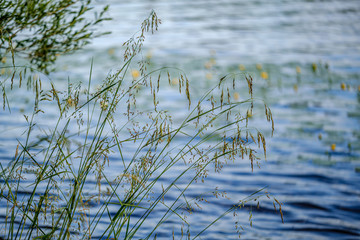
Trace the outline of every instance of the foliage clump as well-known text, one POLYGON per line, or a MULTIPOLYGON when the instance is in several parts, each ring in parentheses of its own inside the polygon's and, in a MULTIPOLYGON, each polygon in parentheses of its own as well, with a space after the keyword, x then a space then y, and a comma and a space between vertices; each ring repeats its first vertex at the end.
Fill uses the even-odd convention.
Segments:
POLYGON ((43 0, 39 1, 35 0, 0 0, 0 58, 4 57, 10 52, 14 60, 15 54, 27 59, 41 71, 48 72, 50 65, 54 63, 59 56, 68 53, 74 52, 90 42, 91 39, 105 33, 98 34, 94 34, 94 27, 104 20, 109 20, 110 18, 106 17, 107 5, 92 21, 88 14, 92 9, 91 4, 91 0, 84 1, 80 0, 63 0, 59 1, 49 0, 43 0))

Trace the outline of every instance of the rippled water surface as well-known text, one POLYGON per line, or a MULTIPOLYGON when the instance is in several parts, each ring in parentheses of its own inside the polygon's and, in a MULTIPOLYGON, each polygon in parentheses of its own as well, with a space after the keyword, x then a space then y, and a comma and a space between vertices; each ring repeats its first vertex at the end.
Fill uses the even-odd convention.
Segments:
MULTIPOLYGON (((205 182, 190 189, 189 196, 195 196, 203 191, 207 191, 207 186, 226 188, 228 195, 234 203, 264 186, 283 203, 284 223, 274 210, 271 202, 264 202, 257 210, 255 202, 253 207, 240 211, 237 219, 232 216, 227 216, 207 230, 201 239, 233 239, 236 235, 234 221, 239 220, 245 229, 242 233, 242 239, 360 239, 360 16, 360 4, 358 0, 308 1, 301 0, 289 1, 247 1, 243 0, 207 1, 132 1, 120 3, 114 0, 109 3, 112 21, 103 24, 102 30, 113 32, 96 40, 82 52, 60 59, 57 72, 52 74, 55 79, 69 76, 85 81, 89 73, 90 59, 94 59, 94 80, 103 78, 110 69, 117 69, 121 63, 122 43, 135 33, 143 19, 154 9, 162 20, 159 31, 147 37, 144 46, 144 54, 151 54, 153 67, 171 66, 183 69, 193 84, 201 88, 216 82, 223 75, 229 72, 239 72, 240 64, 255 77, 255 96, 264 99, 272 109, 276 129, 273 137, 267 132, 267 160, 252 172, 248 162, 242 161, 224 167, 222 174, 211 175, 205 182), (210 58, 216 59, 216 64, 211 71, 205 67, 210 58), (249 210, 253 212, 253 227, 248 226, 249 210), (268 79, 261 78, 261 72, 268 73, 268 79), (256 64, 261 64, 262 70, 255 68, 256 64)), ((12 116, 5 112, 0 112, 0 162, 5 165, 12 158, 17 142, 12 130, 25 127, 24 121, 15 119, 21 116, 22 98, 13 98, 19 100, 19 106, 14 106, 12 116)), ((219 215, 229 207, 228 203, 222 205, 210 203, 192 219, 193 236, 200 230, 208 219, 219 215)), ((169 219, 158 231, 158 239, 169 239, 174 226, 169 219)), ((175 109, 177 99, 170 93, 164 96, 169 98, 169 105, 175 109)), ((167 176, 163 181, 171 181, 171 176, 167 176)), ((0 212, 0 218, 4 218, 4 212, 0 212)), ((148 230, 146 225, 143 232, 148 230)))

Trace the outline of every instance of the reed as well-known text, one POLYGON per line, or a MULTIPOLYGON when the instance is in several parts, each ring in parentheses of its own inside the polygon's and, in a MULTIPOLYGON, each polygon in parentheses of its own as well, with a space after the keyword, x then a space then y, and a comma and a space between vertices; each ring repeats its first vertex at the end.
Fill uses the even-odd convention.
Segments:
MULTIPOLYGON (((244 199, 235 201, 222 215, 216 217, 202 230, 194 233, 188 220, 194 211, 207 202, 205 193, 192 198, 187 193, 194 184, 202 184, 210 174, 220 173, 224 165, 247 158, 252 169, 266 154, 266 140, 261 131, 250 125, 249 121, 258 103, 263 106, 265 117, 274 131, 274 123, 270 108, 260 100, 253 98, 253 78, 247 74, 229 74, 220 78, 217 85, 200 95, 192 96, 194 85, 180 69, 164 68, 147 71, 148 65, 140 56, 146 33, 156 31, 160 22, 154 11, 142 24, 140 32, 124 44, 124 62, 118 71, 109 74, 98 88, 94 89, 92 78, 92 65, 86 86, 69 83, 67 89, 60 89, 47 77, 29 77, 27 84, 34 92, 33 112, 25 116, 28 126, 23 139, 19 141, 13 158, 8 166, 0 166, 1 191, 0 195, 1 205, 6 205, 6 217, 0 231, 4 239, 145 239, 156 238, 158 229, 170 219, 177 219, 177 230, 169 234, 168 238, 179 236, 190 239, 197 239, 209 228, 227 214, 235 213, 249 202, 265 196, 272 199, 282 215, 281 204, 263 188, 244 199), (174 116, 161 93, 168 90, 167 86, 174 88, 174 83, 185 101, 180 101, 186 114, 182 117, 174 116), (44 128, 37 122, 46 116, 48 108, 56 109, 57 119, 44 128), (248 85, 248 97, 242 100, 232 98, 242 80, 248 85), (130 72, 136 65, 140 72, 130 72), (175 74, 179 82, 170 81, 175 74), (256 153, 260 149, 263 154, 256 153)), ((20 86, 22 79, 34 73, 26 72, 26 68, 14 66, 14 74, 2 81, 4 106, 10 106, 6 96, 17 79, 20 86)), ((227 199, 226 192, 215 188, 211 193, 214 198, 227 199)), ((238 234, 242 228, 238 226, 238 234)))

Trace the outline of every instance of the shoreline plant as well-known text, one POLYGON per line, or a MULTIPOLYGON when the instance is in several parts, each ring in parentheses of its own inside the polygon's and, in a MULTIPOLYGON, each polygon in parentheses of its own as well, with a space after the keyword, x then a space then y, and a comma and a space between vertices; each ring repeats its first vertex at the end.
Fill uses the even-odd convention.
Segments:
MULTIPOLYGON (((251 170, 260 163, 261 157, 266 157, 266 141, 261 131, 250 125, 249 121, 260 102, 264 116, 274 132, 274 123, 270 108, 260 100, 253 98, 253 78, 247 74, 229 74, 220 78, 218 84, 201 95, 192 96, 193 82, 188 79, 186 73, 178 69, 164 68, 149 70, 146 60, 141 58, 141 52, 146 32, 155 32, 161 22, 154 11, 142 24, 140 32, 124 44, 124 62, 119 70, 109 74, 96 90, 92 85, 92 65, 87 85, 69 83, 67 89, 60 89, 47 77, 40 77, 26 71, 27 67, 19 67, 13 64, 14 73, 1 78, 4 107, 11 107, 5 95, 15 87, 16 79, 20 89, 22 79, 27 77, 34 94, 33 111, 25 117, 28 126, 17 146, 14 156, 7 166, 0 165, 0 177, 1 183, 0 204, 6 207, 6 216, 0 229, 0 235, 7 239, 155 239, 162 225, 175 218, 179 225, 167 238, 198 239, 209 228, 227 214, 239 211, 249 202, 264 197, 270 198, 282 216, 281 203, 263 188, 246 198, 237 200, 222 215, 216 216, 200 231, 193 233, 188 219, 207 202, 206 194, 201 193, 195 197, 186 194, 193 185, 205 182, 208 175, 220 173, 224 165, 246 158, 250 161, 251 170), (183 100, 184 115, 174 117, 161 92, 176 88, 183 100), (246 81, 249 96, 243 100, 234 101, 233 96, 242 81, 246 81), (54 120, 43 126, 37 122, 45 117, 48 109, 56 109, 54 120), (139 69, 139 73, 131 72, 133 68, 139 69), (174 74, 178 80, 172 81, 174 74), (256 153, 260 149, 263 154, 256 153)), ((215 188, 210 194, 215 198, 227 199, 226 191, 215 188)), ((242 227, 235 221, 236 232, 240 235, 242 227)))

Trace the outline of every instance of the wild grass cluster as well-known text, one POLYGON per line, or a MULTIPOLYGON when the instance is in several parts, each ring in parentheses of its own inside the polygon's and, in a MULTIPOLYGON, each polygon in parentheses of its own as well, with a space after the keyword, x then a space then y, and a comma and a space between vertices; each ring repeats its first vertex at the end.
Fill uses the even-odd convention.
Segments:
MULTIPOLYGON (((235 216, 249 202, 265 197, 274 201, 274 206, 282 215, 281 204, 263 188, 244 199, 233 199, 230 208, 219 216, 215 216, 201 231, 192 231, 189 219, 200 212, 201 208, 209 201, 202 192, 197 196, 188 196, 189 189, 196 184, 206 184, 206 178, 212 174, 222 174, 222 168, 229 163, 233 164, 244 159, 248 159, 251 170, 266 157, 266 138, 259 129, 250 124, 254 111, 263 112, 269 128, 274 131, 274 122, 270 108, 262 101, 253 97, 253 79, 249 74, 239 73, 227 74, 220 78, 217 84, 200 95, 193 90, 196 86, 182 70, 170 68, 150 69, 147 60, 143 58, 141 52, 146 33, 156 31, 161 22, 154 11, 142 24, 139 32, 124 44, 124 54, 123 63, 117 71, 110 72, 100 86, 94 87, 91 67, 87 83, 74 84, 70 80, 66 89, 59 89, 49 76, 31 71, 26 67, 13 65, 9 68, 12 74, 2 73, 1 78, 4 112, 12 108, 8 97, 14 89, 27 87, 33 94, 33 105, 30 112, 23 113, 27 124, 26 130, 19 139, 12 159, 6 165, 0 165, 0 179, 1 183, 0 202, 1 208, 6 210, 1 220, 0 235, 5 239, 156 239, 158 230, 171 219, 176 219, 176 226, 166 239, 196 239, 224 216, 231 213, 235 216), (181 111, 176 113, 168 106, 166 96, 169 87, 177 90, 181 105, 176 108, 181 111), (245 81, 248 93, 242 100, 238 95, 238 89, 245 81), (39 123, 48 116, 50 120, 43 124, 39 123)), ((214 198, 227 199, 226 190, 214 187, 211 193, 214 198)), ((243 228, 234 218, 234 234, 240 234, 243 228)))

